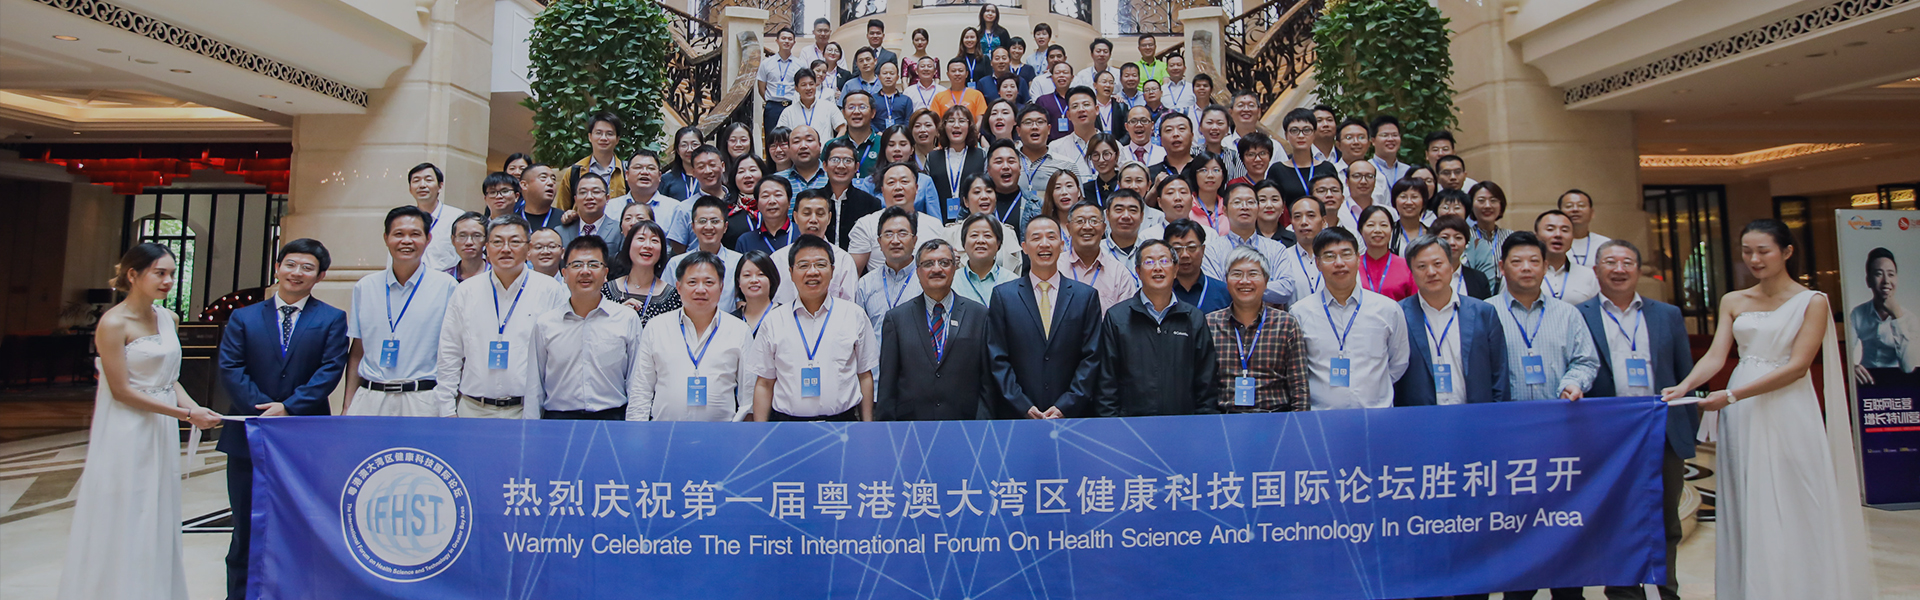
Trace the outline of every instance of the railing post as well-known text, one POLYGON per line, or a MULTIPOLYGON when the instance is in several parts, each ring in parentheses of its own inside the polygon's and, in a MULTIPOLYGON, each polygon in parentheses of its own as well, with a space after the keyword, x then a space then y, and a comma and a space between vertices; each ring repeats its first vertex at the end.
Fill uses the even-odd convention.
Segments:
MULTIPOLYGON (((743 56, 743 40, 761 40, 764 33, 766 24, 770 17, 770 12, 763 9, 739 6, 731 6, 724 9, 719 23, 723 36, 723 81, 730 82, 739 74, 748 57, 743 56)), ((756 88, 751 110, 753 122, 752 131, 756 132, 765 131, 762 124, 764 99, 760 98, 756 88)), ((723 85, 722 94, 727 90, 723 85)))
POLYGON ((1183 28, 1184 52, 1187 57, 1189 79, 1196 73, 1206 72, 1213 81, 1216 92, 1229 89, 1226 77, 1225 32, 1230 15, 1220 6, 1200 6, 1179 11, 1178 18, 1183 28))

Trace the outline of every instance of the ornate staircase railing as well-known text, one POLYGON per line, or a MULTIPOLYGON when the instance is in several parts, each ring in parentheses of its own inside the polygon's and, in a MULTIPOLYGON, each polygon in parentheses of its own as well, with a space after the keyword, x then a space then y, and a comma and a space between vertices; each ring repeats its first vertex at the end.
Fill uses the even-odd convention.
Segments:
POLYGON ((1317 59, 1312 34, 1315 23, 1327 0, 1270 0, 1229 20, 1224 36, 1225 73, 1228 89, 1250 90, 1259 95, 1263 106, 1270 106, 1289 90, 1297 86, 1301 77, 1312 70, 1317 59))
POLYGON ((803 0, 712 0, 702 4, 700 17, 710 22, 718 17, 721 11, 728 7, 739 6, 766 10, 769 14, 764 30, 766 36, 775 36, 780 30, 790 27, 804 35, 810 33, 810 28, 801 22, 804 15, 803 0))
POLYGON ((662 2, 659 7, 668 12, 675 49, 668 57, 666 66, 671 84, 663 101, 683 123, 695 123, 712 111, 720 100, 724 60, 723 30, 719 27, 681 11, 662 2))

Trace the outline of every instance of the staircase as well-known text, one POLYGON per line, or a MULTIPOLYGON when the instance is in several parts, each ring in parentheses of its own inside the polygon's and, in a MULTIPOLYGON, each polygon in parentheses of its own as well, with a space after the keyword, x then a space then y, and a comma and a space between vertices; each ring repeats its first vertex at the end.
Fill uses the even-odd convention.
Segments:
MULTIPOLYGON (((995 0, 1007 29, 1027 38, 1031 23, 1046 21, 1055 27, 1055 42, 1069 49, 1069 61, 1084 66, 1086 42, 1102 34, 1116 41, 1115 63, 1136 58, 1131 41, 1135 36, 1177 37, 1180 41, 1162 44, 1161 56, 1180 51, 1189 58, 1189 77, 1205 72, 1216 82, 1215 102, 1229 103, 1231 90, 1250 89, 1260 96, 1270 128, 1288 110, 1309 104, 1315 55, 1311 33, 1326 0, 1269 0, 1237 14, 1227 14, 1216 0, 995 0)), ((789 25, 805 33, 803 0, 720 0, 702 5, 700 16, 662 2, 671 19, 676 51, 666 65, 674 85, 665 101, 670 130, 691 123, 708 135, 730 122, 752 122, 757 116, 754 81, 760 59, 771 54, 771 48, 749 32, 770 35, 789 25), (733 7, 765 10, 765 18, 737 19, 733 7)), ((911 53, 911 45, 895 42, 917 27, 935 32, 929 52, 942 58, 950 54, 959 30, 973 22, 972 14, 987 0, 812 0, 838 2, 827 15, 840 23, 831 37, 847 49, 864 45, 865 22, 872 17, 889 21, 889 47, 904 56, 911 53)))

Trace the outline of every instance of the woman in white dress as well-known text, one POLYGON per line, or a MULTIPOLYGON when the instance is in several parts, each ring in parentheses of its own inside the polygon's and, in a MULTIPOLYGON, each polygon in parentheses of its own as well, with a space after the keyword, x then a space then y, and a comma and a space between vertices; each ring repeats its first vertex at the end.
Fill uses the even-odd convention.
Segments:
POLYGON ((1662 394, 1669 402, 1704 384, 1721 370, 1733 344, 1739 344, 1740 357, 1726 389, 1712 392, 1699 404, 1704 410, 1723 410, 1719 419, 1716 588, 1716 597, 1726 600, 1781 599, 1857 600, 1875 597, 1854 469, 1854 454, 1847 397, 1838 379, 1844 375, 1832 330, 1829 298, 1797 284, 1786 269, 1796 250, 1788 229, 1778 220, 1765 219, 1747 225, 1740 240, 1743 260, 1760 284, 1723 296, 1718 329, 1711 347, 1686 379, 1662 394), (1825 421, 1809 375, 1810 366, 1824 346, 1827 407, 1825 421))
POLYGON ((187 598, 182 558, 178 421, 188 421, 204 429, 219 423, 219 415, 196 404, 176 383, 182 351, 175 331, 177 316, 154 304, 174 286, 175 261, 166 247, 148 243, 132 247, 119 263, 113 286, 127 294, 127 299, 104 314, 95 333, 100 381, 59 597, 76 600, 187 598))

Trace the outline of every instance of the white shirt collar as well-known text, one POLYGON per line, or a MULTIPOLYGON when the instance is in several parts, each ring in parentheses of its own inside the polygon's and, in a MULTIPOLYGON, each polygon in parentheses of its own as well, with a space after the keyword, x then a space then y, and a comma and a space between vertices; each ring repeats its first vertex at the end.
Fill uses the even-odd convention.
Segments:
POLYGON ((274 306, 277 313, 279 308, 286 306, 292 306, 296 309, 296 313, 303 311, 306 305, 311 298, 310 294, 297 302, 290 304, 286 303, 277 292, 273 296, 275 302, 274 306))

